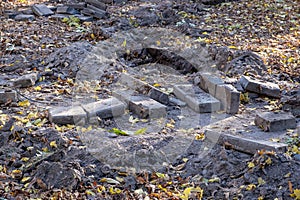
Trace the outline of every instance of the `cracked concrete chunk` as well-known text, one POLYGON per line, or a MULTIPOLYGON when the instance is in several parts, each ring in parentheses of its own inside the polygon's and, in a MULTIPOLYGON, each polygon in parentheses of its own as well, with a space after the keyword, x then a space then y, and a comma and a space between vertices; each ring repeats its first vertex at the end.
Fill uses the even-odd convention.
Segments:
POLYGON ((70 124, 76 124, 81 125, 85 124, 87 116, 85 111, 84 111, 82 107, 78 106, 70 106, 68 107, 60 107, 52 108, 48 110, 50 122, 63 125, 70 124))
POLYGON ((204 92, 204 91, 199 88, 195 87, 191 84, 183 84, 181 85, 175 85, 174 88, 174 93, 176 97, 183 101, 187 103, 187 105, 195 111, 200 113, 213 112, 220 110, 220 104, 219 100, 218 100, 209 94, 204 92))
POLYGON ((14 17, 16 18, 13 18, 17 21, 33 20, 35 19, 35 16, 33 15, 24 14, 20 14, 14 17))
POLYGON ((91 120, 96 116, 104 119, 107 118, 115 117, 124 114, 125 110, 125 104, 119 100, 113 97, 106 99, 95 102, 90 103, 85 105, 82 105, 82 107, 87 113, 88 119, 91 120))
POLYGON ((245 90, 268 96, 278 98, 280 97, 280 89, 278 85, 270 82, 265 81, 264 83, 263 81, 250 77, 246 76, 242 76, 239 81, 242 86, 245 90))
POLYGON ((20 77, 14 81, 13 82, 14 87, 22 88, 29 87, 33 86, 37 80, 37 74, 35 73, 31 73, 33 74, 27 74, 20 77))
POLYGON ((258 113, 255 118, 255 125, 259 126, 261 128, 265 131, 275 132, 276 131, 280 131, 288 129, 292 129, 296 128, 296 120, 295 118, 292 114, 288 113, 281 113, 265 112, 261 112, 263 113, 258 113))

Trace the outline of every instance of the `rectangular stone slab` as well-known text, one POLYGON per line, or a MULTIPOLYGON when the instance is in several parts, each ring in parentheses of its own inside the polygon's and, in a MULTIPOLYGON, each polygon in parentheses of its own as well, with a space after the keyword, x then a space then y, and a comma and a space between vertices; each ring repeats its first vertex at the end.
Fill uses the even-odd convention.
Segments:
POLYGON ((215 97, 217 86, 217 85, 221 85, 225 83, 224 82, 222 79, 215 75, 213 75, 209 73, 201 73, 200 76, 200 86, 202 89, 210 94, 215 97))
POLYGON ((54 14, 54 12, 44 4, 37 4, 32 6, 32 10, 36 15, 41 16, 49 16, 54 14))
POLYGON ((173 91, 176 97, 183 101, 187 103, 187 105, 195 111, 199 113, 214 112, 220 110, 220 104, 219 100, 218 100, 209 94, 204 92, 204 91, 199 88, 197 89, 191 84, 184 84, 180 85, 175 85, 174 87, 174 91, 173 91))
POLYGON ((131 90, 118 90, 112 92, 112 95, 124 102, 128 105, 129 110, 136 114, 141 118, 156 118, 165 117, 166 115, 166 106, 152 99, 147 96, 139 95, 135 92, 131 90))
POLYGON ((96 116, 104 119, 118 116, 122 115, 125 111, 125 104, 119 100, 113 97, 106 99, 95 102, 90 103, 85 105, 82 105, 82 107, 87 113, 88 119, 91 120, 91 119, 96 117, 96 116))
POLYGON ((247 153, 254 154, 259 150, 264 150, 278 152, 283 152, 287 149, 287 145, 282 143, 272 142, 268 141, 258 140, 243 138, 238 136, 234 136, 229 134, 225 134, 219 133, 211 130, 207 130, 205 131, 206 139, 210 142, 212 142, 218 144, 227 146, 230 148, 247 153))
POLYGON ((49 121, 56 124, 66 125, 69 124, 76 124, 81 125, 86 123, 87 117, 86 112, 79 106, 69 106, 67 107, 58 107, 50 108, 48 111, 49 117, 49 121))
POLYGON ((98 0, 86 0, 86 2, 102 10, 106 10, 107 7, 106 4, 98 0))
POLYGON ((232 85, 228 84, 224 84, 222 85, 218 85, 216 86, 215 95, 214 97, 221 101, 221 109, 226 111, 226 113, 230 114, 234 114, 238 113, 239 109, 240 101, 240 92, 237 91, 232 85))
POLYGON ((263 81, 250 77, 246 76, 242 76, 239 81, 242 86, 245 90, 268 96, 278 98, 280 97, 280 89, 278 85, 277 84, 265 81, 264 83, 263 81))
POLYGON ((266 112, 257 113, 257 114, 255 118, 255 125, 259 126, 261 128, 265 131, 275 132, 276 131, 280 131, 288 129, 293 129, 297 126, 295 117, 292 114, 288 113, 282 113, 266 112))

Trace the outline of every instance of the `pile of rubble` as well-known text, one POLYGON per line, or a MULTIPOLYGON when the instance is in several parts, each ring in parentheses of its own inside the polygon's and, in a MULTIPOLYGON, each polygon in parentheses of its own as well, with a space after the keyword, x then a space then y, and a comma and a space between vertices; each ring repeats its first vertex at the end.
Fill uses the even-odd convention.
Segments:
POLYGON ((13 10, 4 10, 4 14, 7 18, 14 19, 18 21, 27 20, 34 20, 36 16, 39 17, 43 16, 45 17, 49 17, 53 19, 58 19, 69 18, 70 16, 74 16, 78 18, 82 21, 91 21, 95 19, 104 19, 109 17, 109 16, 106 10, 108 5, 112 4, 114 0, 87 0, 84 2, 72 3, 62 4, 58 4, 54 6, 50 5, 42 4, 35 4, 29 8, 23 9, 17 10, 19 11, 13 10))

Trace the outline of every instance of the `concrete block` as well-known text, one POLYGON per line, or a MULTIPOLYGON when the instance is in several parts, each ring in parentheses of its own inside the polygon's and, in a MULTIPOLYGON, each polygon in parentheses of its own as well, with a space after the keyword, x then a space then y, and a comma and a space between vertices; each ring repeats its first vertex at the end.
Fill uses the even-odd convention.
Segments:
POLYGON ((166 106, 146 96, 131 96, 129 103, 129 109, 136 114, 141 118, 150 118, 150 119, 154 118, 158 118, 165 117, 167 113, 166 112, 166 106))
POLYGON ((216 93, 216 91, 217 85, 221 85, 225 83, 224 82, 222 79, 215 75, 213 75, 209 73, 201 73, 200 76, 200 86, 202 89, 210 94, 215 97, 216 93))
POLYGON ((129 110, 136 114, 141 118, 158 118, 165 117, 166 115, 166 106, 146 96, 136 94, 136 92, 132 90, 117 90, 112 92, 112 95, 117 98, 123 102, 128 106, 129 110))
POLYGON ((61 6, 57 7, 56 13, 61 14, 68 14, 72 15, 79 14, 80 12, 73 8, 68 6, 61 6))
POLYGON ((255 125, 259 126, 260 127, 265 131, 275 132, 276 131, 280 131, 288 129, 292 129, 296 128, 296 120, 295 118, 292 114, 288 113, 283 113, 265 112, 261 112, 263 113, 258 113, 255 118, 255 125))
POLYGON ((98 0, 86 0, 86 3, 90 4, 100 9, 105 11, 107 8, 106 4, 98 0))
POLYGON ((195 111, 200 113, 213 112, 220 110, 220 102, 215 98, 209 94, 204 92, 204 91, 199 88, 193 87, 193 85, 191 84, 184 84, 180 85, 175 85, 174 87, 174 91, 173 91, 176 97, 183 101, 187 103, 187 105, 195 111))
POLYGON ((75 15, 77 16, 75 17, 78 17, 81 22, 89 22, 93 21, 94 18, 91 16, 75 15))
POLYGON ((30 87, 34 85, 37 80, 37 74, 35 73, 31 73, 33 74, 27 74, 22 76, 18 78, 14 81, 13 82, 14 87, 22 88, 26 87, 30 87))
POLYGON ((16 18, 13 18, 17 21, 23 21, 30 20, 30 21, 35 19, 35 16, 34 15, 20 14, 14 17, 16 18))
POLYGON ((53 123, 64 125, 69 124, 78 124, 82 125, 86 123, 87 117, 86 112, 79 106, 70 106, 68 107, 60 107, 52 108, 48 110, 49 117, 49 121, 53 123))
POLYGON ((239 109, 240 99, 240 92, 237 91, 232 85, 228 84, 224 84, 222 85, 218 85, 216 86, 215 97, 216 98, 221 102, 221 109, 226 111, 226 113, 231 114, 235 114, 237 113, 239 109))
POLYGON ((268 96, 278 98, 280 97, 280 89, 278 85, 270 82, 264 82, 254 78, 246 76, 242 76, 239 81, 242 86, 245 90, 268 96))
POLYGON ((12 102, 16 102, 17 100, 17 95, 16 91, 10 91, 0 90, 0 104, 4 104, 10 102, 10 101, 12 102))
POLYGON ((295 117, 300 117, 300 91, 297 92, 297 93, 291 96, 286 96, 281 99, 281 102, 283 105, 282 109, 286 111, 288 111, 292 113, 295 117))
POLYGON ((214 143, 218 143, 218 144, 227 146, 230 148, 247 153, 254 154, 258 152, 256 151, 263 150, 278 152, 285 152, 287 148, 288 145, 286 144, 274 142, 259 140, 250 139, 244 138, 238 136, 234 136, 229 134, 224 134, 211 130, 206 130, 205 132, 206 138, 209 142, 214 143))
POLYGON ((37 4, 32 6, 32 10, 36 15, 41 16, 49 16, 54 14, 54 12, 44 4, 37 4))
POLYGON ((82 105, 82 108, 86 111, 89 122, 90 120, 91 122, 92 118, 98 117, 103 118, 109 118, 118 116, 122 115, 125 111, 125 104, 113 97, 111 98, 110 98, 102 100, 95 102, 90 103, 85 105, 82 105))

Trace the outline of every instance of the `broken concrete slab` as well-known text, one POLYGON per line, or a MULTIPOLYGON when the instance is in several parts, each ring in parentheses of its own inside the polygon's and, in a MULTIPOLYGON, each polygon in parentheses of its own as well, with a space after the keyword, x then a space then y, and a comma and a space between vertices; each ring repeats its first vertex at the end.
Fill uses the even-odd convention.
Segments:
POLYGON ((112 92, 113 96, 114 96, 124 102, 128 105, 129 110, 136 114, 141 118, 158 118, 165 117, 167 113, 166 112, 166 106, 152 99, 147 96, 135 94, 135 92, 131 90, 117 90, 112 92))
POLYGON ((74 124, 83 125, 85 124, 87 120, 87 116, 85 111, 84 111, 82 107, 78 106, 70 106, 66 107, 58 107, 52 108, 48 110, 49 117, 49 121, 56 124, 66 125, 69 124, 74 124))
POLYGON ((123 103, 119 100, 113 97, 107 99, 105 99, 95 102, 90 103, 85 105, 82 105, 82 107, 85 111, 87 114, 88 119, 91 123, 93 121, 95 117, 99 117, 104 119, 114 117, 120 116, 120 115, 124 114, 125 110, 125 104, 123 103))
POLYGON ((35 16, 34 15, 20 14, 18 15, 16 15, 14 19, 17 21, 21 21, 30 20, 30 21, 35 19, 35 16))
POLYGON ((209 94, 204 92, 204 91, 199 88, 194 87, 192 84, 183 84, 181 85, 175 85, 174 87, 174 91, 173 91, 176 97, 183 101, 187 103, 187 105, 195 111, 200 113, 213 112, 220 110, 220 102, 215 98, 209 94))
POLYGON ((32 10, 36 15, 41 16, 49 16, 54 14, 54 12, 44 4, 37 4, 32 6, 32 10))
POLYGON ((296 120, 294 116, 290 113, 285 113, 277 112, 279 113, 271 112, 264 112, 260 113, 257 113, 255 119, 255 125, 259 126, 261 128, 265 131, 275 132, 276 131, 280 131, 288 129, 292 129, 296 128, 296 120))
POLYGON ((101 1, 97 0, 86 0, 86 3, 90 4, 100 9, 105 11, 107 8, 106 4, 101 1))
POLYGON ((215 75, 213 75, 209 73, 200 73, 200 86, 202 89, 210 94, 215 97, 216 93, 217 85, 221 85, 224 84, 224 81, 219 77, 215 75))
POLYGON ((34 85, 37 80, 37 74, 35 73, 30 73, 32 74, 27 74, 22 76, 18 78, 14 81, 13 82, 13 86, 16 87, 21 88, 30 87, 34 85))
POLYGON ((242 86, 245 90, 268 96, 278 98, 280 97, 280 89, 278 85, 274 83, 268 82, 266 81, 264 82, 255 78, 254 78, 247 76, 242 76, 239 81, 242 86))
POLYGON ((226 113, 230 114, 234 114, 238 113, 239 109, 240 101, 240 92, 237 91, 232 85, 228 84, 225 84, 221 85, 216 85, 215 94, 215 98, 217 98, 221 103, 221 109, 226 111, 226 113))
POLYGON ((10 102, 16 102, 17 100, 17 95, 16 91, 8 90, 0 90, 0 104, 4 104, 10 102))
POLYGON ((300 89, 297 93, 291 96, 287 96, 282 98, 281 100, 281 104, 283 104, 283 106, 282 108, 284 111, 288 111, 292 113, 295 117, 299 117, 300 115, 300 89))
POLYGON ((57 7, 56 13, 59 14, 68 14, 73 15, 80 14, 80 12, 73 8, 68 6, 61 6, 57 7))
POLYGON ((288 145, 283 143, 272 142, 268 141, 252 139, 249 139, 241 137, 228 134, 226 134, 220 133, 209 129, 205 131, 206 139, 210 142, 217 143, 221 145, 225 145, 226 147, 230 148, 247 153, 254 154, 258 152, 256 151, 263 150, 278 152, 285 152, 285 149, 286 151, 288 145))

